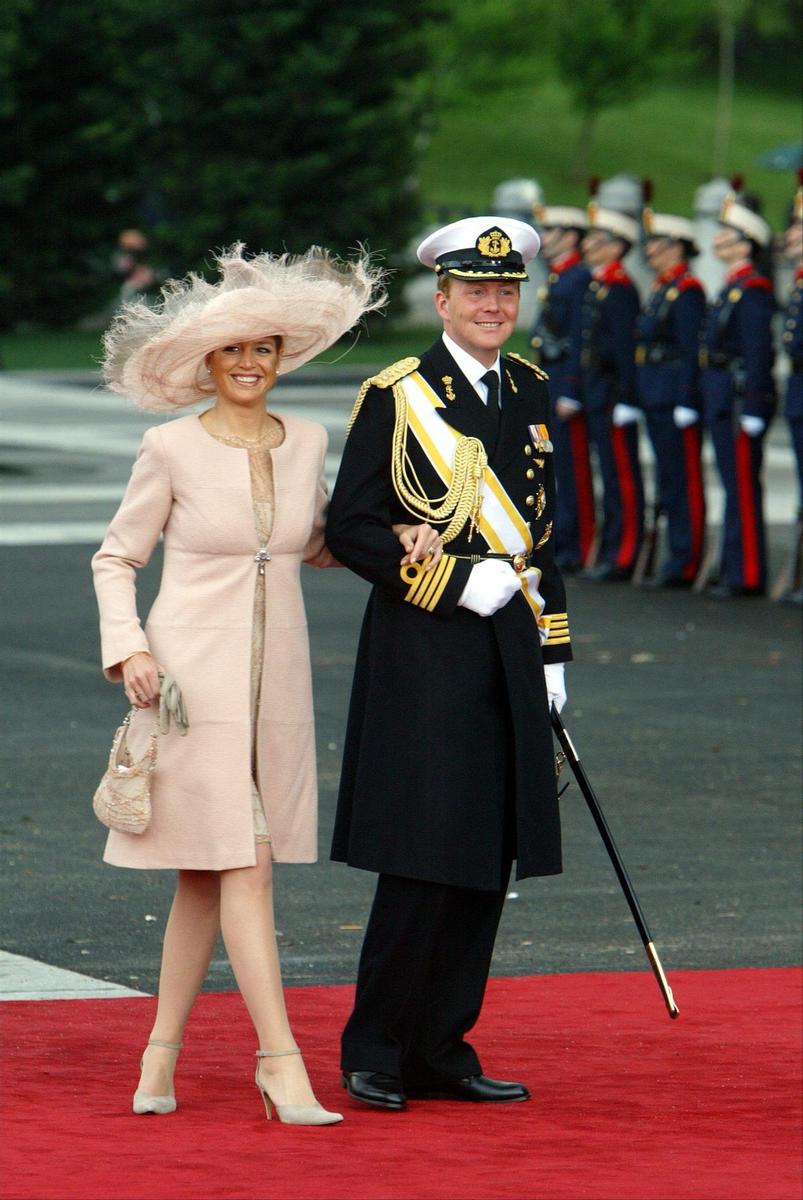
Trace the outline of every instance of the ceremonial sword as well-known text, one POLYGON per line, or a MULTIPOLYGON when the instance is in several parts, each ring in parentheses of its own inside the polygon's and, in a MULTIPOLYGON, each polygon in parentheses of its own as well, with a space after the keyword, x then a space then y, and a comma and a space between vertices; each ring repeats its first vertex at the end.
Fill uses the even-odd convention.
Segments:
POLYGON ((674 1019, 678 1017, 679 1011, 656 949, 645 918, 619 851, 600 805, 557 709, 553 704, 550 710, 552 727, 590 810, 612 863, 643 943, 647 956, 660 988, 670 1017, 674 1019))

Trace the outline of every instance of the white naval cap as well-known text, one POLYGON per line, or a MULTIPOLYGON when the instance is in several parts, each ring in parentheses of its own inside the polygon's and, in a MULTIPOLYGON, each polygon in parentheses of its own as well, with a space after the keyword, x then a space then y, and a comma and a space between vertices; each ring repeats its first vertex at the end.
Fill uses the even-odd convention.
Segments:
POLYGON ((545 229, 552 228, 575 229, 588 229, 588 217, 586 212, 583 208, 571 206, 553 206, 535 205, 533 209, 534 216, 539 226, 545 229))
POLYGON ((772 231, 765 219, 738 201, 733 193, 729 193, 722 202, 719 215, 720 224, 734 229, 761 247, 766 247, 771 241, 772 231))
POLYGON ((643 210, 642 221, 645 233, 647 237, 665 238, 682 241, 689 243, 694 253, 699 253, 692 221, 687 218, 673 214, 655 213, 648 207, 643 210))
POLYGON ((599 230, 623 239, 633 246, 640 241, 640 231, 638 222, 632 217, 617 210, 601 208, 592 200, 588 205, 588 231, 599 230))
POLYGON ((459 279, 514 280, 527 280, 524 265, 538 253, 541 241, 531 225, 513 218, 487 215, 461 219, 437 230, 422 241, 417 250, 417 257, 422 264, 433 269, 440 275, 448 275, 459 279))

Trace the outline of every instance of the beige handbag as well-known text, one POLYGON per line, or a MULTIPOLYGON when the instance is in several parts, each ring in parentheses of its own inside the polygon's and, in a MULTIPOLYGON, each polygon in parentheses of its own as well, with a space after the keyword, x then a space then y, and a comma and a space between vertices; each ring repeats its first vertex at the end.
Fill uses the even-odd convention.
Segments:
POLYGON ((111 829, 132 834, 141 834, 149 827, 152 812, 151 797, 151 777, 157 763, 157 740, 159 732, 166 733, 172 716, 180 735, 185 736, 189 728, 186 712, 181 694, 174 680, 166 673, 160 672, 160 699, 159 720, 154 722, 145 754, 137 762, 133 762, 127 746, 127 735, 132 715, 138 710, 132 708, 116 731, 111 748, 107 767, 93 796, 93 809, 100 822, 111 829))

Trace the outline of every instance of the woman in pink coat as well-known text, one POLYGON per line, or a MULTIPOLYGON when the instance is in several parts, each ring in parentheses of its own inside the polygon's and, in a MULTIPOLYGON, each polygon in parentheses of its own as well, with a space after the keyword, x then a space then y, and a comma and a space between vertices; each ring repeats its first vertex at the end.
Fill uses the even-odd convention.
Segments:
MULTIPOLYGON (((134 303, 122 310, 106 337, 106 384, 149 411, 169 413, 211 398, 212 407, 147 430, 123 501, 92 564, 100 614, 103 671, 111 681, 121 681, 134 709, 127 745, 136 760, 143 754, 154 723, 159 692, 158 667, 164 667, 180 686, 191 727, 184 737, 174 727, 159 739, 151 825, 140 835, 110 831, 104 861, 123 867, 178 869, 177 889, 165 933, 157 1011, 133 1105, 135 1113, 174 1112, 173 1071, 192 1003, 204 980, 219 930, 258 1037, 257 1081, 270 1117, 272 1102, 285 1123, 324 1125, 343 1119, 318 1105, 287 1020, 274 927, 272 862, 313 862, 317 856, 315 748, 307 629, 299 578, 301 562, 336 566, 324 545, 326 430, 298 417, 267 412, 265 400, 278 375, 296 368, 333 343, 384 298, 365 259, 343 265, 315 247, 301 258, 258 256, 247 261, 239 245, 218 259, 222 279, 213 286, 194 276, 166 286, 156 308, 134 303), (146 564, 160 536, 165 539, 161 588, 143 629, 136 611, 135 571, 146 564)), ((432 529, 399 530, 405 548, 420 557, 441 548, 432 529)))

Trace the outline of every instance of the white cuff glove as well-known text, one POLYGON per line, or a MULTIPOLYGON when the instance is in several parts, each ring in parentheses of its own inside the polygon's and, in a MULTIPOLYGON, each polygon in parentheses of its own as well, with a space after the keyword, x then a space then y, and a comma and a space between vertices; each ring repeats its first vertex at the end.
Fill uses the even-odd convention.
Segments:
POLYGON ((581 402, 573 398, 566 396, 559 396, 556 402, 556 406, 562 408, 566 411, 571 410, 575 412, 579 411, 582 407, 581 402))
POLYGON ((675 406, 673 410, 673 417, 675 426, 679 429, 684 429, 693 425, 699 421, 699 415, 696 410, 685 406, 675 406))
POLYGON ((763 433, 766 427, 766 422, 760 417, 753 415, 742 415, 739 420, 742 431, 751 438, 759 436, 763 433))
POLYGON ((490 616, 507 604, 514 595, 521 590, 520 580, 510 563, 497 559, 487 559, 473 566, 466 585, 457 604, 485 617, 490 616))
POLYGON ((618 403, 613 407, 612 419, 614 426, 619 427, 625 426, 638 421, 640 414, 640 410, 632 405, 622 403, 618 403))
POLYGON ((560 663, 544 664, 544 670, 549 710, 554 702, 557 712, 561 711, 566 702, 567 698, 564 675, 564 664, 560 663))

